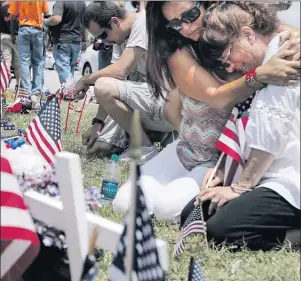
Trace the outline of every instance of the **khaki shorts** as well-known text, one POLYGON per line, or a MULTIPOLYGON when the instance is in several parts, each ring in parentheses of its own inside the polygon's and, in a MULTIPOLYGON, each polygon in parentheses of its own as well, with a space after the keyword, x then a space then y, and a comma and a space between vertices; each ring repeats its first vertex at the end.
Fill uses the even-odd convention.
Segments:
MULTIPOLYGON (((170 132, 174 130, 173 126, 164 118, 163 111, 165 101, 163 98, 155 99, 150 91, 147 83, 141 82, 125 81, 114 79, 118 87, 120 99, 122 101, 134 110, 138 110, 140 114, 142 126, 145 130, 164 132, 170 132)), ((100 141, 112 144, 118 147, 125 148, 128 144, 128 137, 125 131, 109 116, 105 121, 105 125, 98 139, 100 141)))

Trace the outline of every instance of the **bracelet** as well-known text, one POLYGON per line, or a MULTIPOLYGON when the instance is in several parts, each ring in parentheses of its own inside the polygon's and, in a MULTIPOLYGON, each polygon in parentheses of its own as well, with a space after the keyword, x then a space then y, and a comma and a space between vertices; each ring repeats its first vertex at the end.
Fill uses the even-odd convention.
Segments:
POLYGON ((266 84, 262 83, 256 79, 256 68, 248 72, 245 77, 245 80, 248 86, 256 90, 260 90, 266 87, 266 84))
POLYGON ((236 184, 231 184, 231 188, 233 192, 234 191, 236 193, 241 194, 247 192, 253 191, 253 189, 251 188, 242 188, 240 187, 236 184))

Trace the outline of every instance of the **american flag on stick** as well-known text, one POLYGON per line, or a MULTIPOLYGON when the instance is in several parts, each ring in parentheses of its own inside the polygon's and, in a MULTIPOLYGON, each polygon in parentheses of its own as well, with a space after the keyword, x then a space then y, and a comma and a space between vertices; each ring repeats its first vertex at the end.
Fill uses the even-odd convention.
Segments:
POLYGON ((1 195, 0 199, 1 203, 1 219, 0 223, 1 231, 0 238, 1 236, 1 281, 14 281, 19 280, 21 276, 37 256, 40 248, 40 245, 32 219, 28 209, 24 202, 16 177, 13 175, 11 167, 7 159, 1 157, 1 195))
POLYGON ((109 281, 165 281, 165 275, 162 267, 160 263, 157 249, 155 236, 150 216, 146 206, 146 202, 140 183, 141 170, 139 164, 141 149, 141 127, 139 113, 138 111, 134 111, 131 136, 131 149, 132 167, 131 171, 132 175, 132 204, 126 216, 125 224, 118 246, 117 253, 109 270, 109 281))
POLYGON ((190 261, 188 277, 188 281, 205 281, 205 278, 201 270, 201 268, 200 261, 192 257, 191 257, 190 261))
POLYGON ((57 97, 53 94, 42 107, 36 117, 32 121, 26 131, 26 138, 27 142, 33 146, 40 154, 45 161, 45 167, 52 167, 54 163, 56 153, 62 151, 61 132, 61 126, 60 109, 57 97))
POLYGON ((225 166, 224 181, 224 186, 229 186, 233 183, 237 182, 243 170, 245 163, 244 152, 246 141, 245 129, 248 121, 249 109, 255 94, 244 101, 243 103, 239 104, 233 108, 231 115, 218 141, 217 142, 216 147, 223 152, 226 156, 225 166))
POLYGON ((198 234, 196 233, 202 234, 204 235, 206 240, 206 232, 207 230, 203 215, 202 204, 198 204, 191 213, 186 220, 183 226, 177 239, 176 244, 174 250, 174 257, 176 257, 182 253, 185 249, 184 239, 188 236, 192 234, 198 234))
MULTIPOLYGON (((139 183, 140 177, 140 167, 137 165, 137 190, 136 201, 135 224, 133 255, 132 276, 132 281, 164 281, 165 277, 164 272, 160 264, 156 245, 156 241, 150 216, 147 209, 144 195, 139 183)), ((126 254, 128 245, 129 221, 129 214, 128 212, 125 222, 125 226, 120 238, 117 251, 112 264, 109 270, 109 281, 126 281, 126 262, 127 256, 126 254)))
POLYGON ((4 59, 1 50, 0 53, 0 91, 2 94, 6 90, 10 83, 11 76, 10 74, 10 70, 8 68, 4 59))
POLYGON ((17 97, 15 98, 25 99, 29 99, 29 94, 27 90, 23 88, 19 87, 17 93, 17 97))

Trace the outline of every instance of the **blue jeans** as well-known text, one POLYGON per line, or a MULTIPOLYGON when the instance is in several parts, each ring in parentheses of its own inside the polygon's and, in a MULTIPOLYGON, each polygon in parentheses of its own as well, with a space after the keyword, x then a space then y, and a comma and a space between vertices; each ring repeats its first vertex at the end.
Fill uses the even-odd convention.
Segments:
POLYGON ((69 79, 74 77, 74 73, 77 59, 80 52, 81 47, 80 46, 80 42, 75 42, 73 43, 64 43, 54 44, 53 49, 53 54, 55 61, 56 69, 59 76, 59 79, 61 84, 65 82, 69 79))
POLYGON ((41 77, 42 75, 41 79, 42 83, 41 81, 41 87, 43 93, 44 87, 44 81, 45 83, 44 75, 46 60, 46 52, 47 46, 46 42, 47 38, 47 34, 44 30, 43 35, 43 52, 41 64, 41 77))
POLYGON ((41 74, 43 70, 41 65, 43 54, 43 32, 37 29, 29 27, 20 27, 18 33, 18 48, 20 64, 21 76, 21 87, 27 91, 31 95, 39 95, 42 90, 42 76, 41 74), (31 77, 31 67, 32 69, 32 80, 31 77))
POLYGON ((110 65, 112 57, 112 52, 108 51, 99 50, 98 57, 98 70, 100 70, 108 66, 109 65, 110 65))

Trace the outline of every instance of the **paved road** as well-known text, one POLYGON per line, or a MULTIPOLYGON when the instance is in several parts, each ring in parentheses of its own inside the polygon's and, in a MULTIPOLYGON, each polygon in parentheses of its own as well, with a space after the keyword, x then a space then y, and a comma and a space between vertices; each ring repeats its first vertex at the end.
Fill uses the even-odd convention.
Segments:
MULTIPOLYGON (((56 71, 54 70, 50 70, 46 69, 44 73, 45 84, 44 85, 44 90, 47 89, 49 89, 52 93, 59 89, 60 85, 58 75, 56 71)), ((14 78, 11 83, 10 88, 14 88, 16 83, 16 81, 14 78)), ((79 77, 79 73, 76 73, 75 76, 76 77, 78 78, 79 77)))

